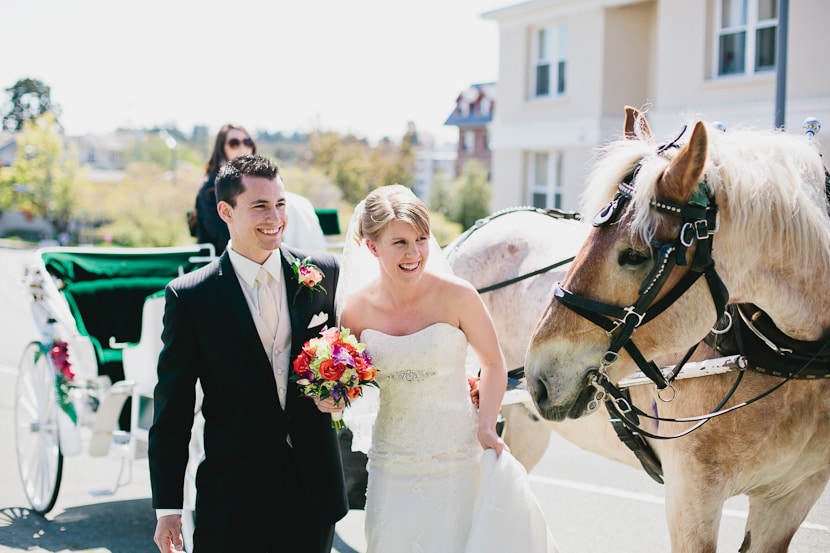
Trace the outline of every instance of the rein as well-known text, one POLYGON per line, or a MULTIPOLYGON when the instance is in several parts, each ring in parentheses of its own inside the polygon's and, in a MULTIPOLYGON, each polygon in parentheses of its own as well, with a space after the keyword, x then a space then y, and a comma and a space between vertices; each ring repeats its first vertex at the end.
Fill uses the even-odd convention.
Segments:
MULTIPOLYGON (((459 250, 461 246, 474 232, 493 220, 505 215, 518 212, 529 212, 543 214, 555 219, 572 220, 582 220, 582 215, 576 212, 568 212, 554 208, 539 208, 528 206, 518 206, 498 211, 485 218, 479 219, 454 242, 450 252, 446 254, 448 260, 459 250)), ((521 281, 550 271, 573 261, 575 257, 571 256, 536 270, 493 284, 477 289, 478 294, 482 294, 506 287, 521 281)), ((518 387, 524 377, 524 365, 508 371, 508 387, 518 387)))

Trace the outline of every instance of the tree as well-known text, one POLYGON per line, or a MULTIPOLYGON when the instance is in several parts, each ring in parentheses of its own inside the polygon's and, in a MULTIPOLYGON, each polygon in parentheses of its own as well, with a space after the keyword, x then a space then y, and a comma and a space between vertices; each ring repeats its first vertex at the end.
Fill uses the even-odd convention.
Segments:
POLYGON ((470 228, 478 219, 488 216, 490 212, 491 188, 487 178, 487 168, 478 161, 472 160, 465 163, 460 175, 455 181, 452 192, 451 208, 449 213, 450 219, 462 225, 463 228, 470 228))
POLYGON ((445 171, 439 171, 433 177, 429 197, 429 207, 432 214, 439 213, 446 217, 448 217, 452 208, 453 196, 452 192, 453 188, 453 181, 450 175, 445 171))
POLYGON ((185 210, 193 205, 193 200, 204 175, 201 168, 190 164, 182 165, 175 185, 164 167, 156 163, 134 162, 127 167, 123 180, 116 182, 104 182, 86 183, 78 192, 82 223, 86 227, 85 240, 92 242, 110 242, 117 245, 131 247, 158 247, 192 243, 185 222, 185 210))
POLYGON ((51 113, 57 125, 61 110, 59 105, 51 103, 51 88, 39 80, 30 78, 24 78, 17 81, 13 86, 5 89, 10 98, 2 109, 2 128, 13 131, 21 131, 27 121, 32 121, 47 113, 51 113))
POLYGON ((77 153, 71 148, 66 151, 54 117, 50 112, 32 120, 26 121, 17 140, 17 154, 14 164, 0 171, 0 206, 16 209, 34 216, 40 216, 50 221, 57 232, 67 231, 77 203, 75 192, 82 175, 77 163, 77 153))
POLYGON ((354 204, 358 203, 374 188, 371 175, 372 171, 372 165, 366 142, 351 136, 342 136, 335 132, 325 131, 315 131, 310 138, 310 143, 313 159, 313 165, 321 169, 341 189, 345 201, 354 204))
POLYGON ((415 145, 417 141, 414 125, 410 125, 400 147, 385 138, 375 148, 371 147, 366 140, 359 139, 351 135, 343 136, 335 132, 325 131, 314 131, 309 139, 313 165, 321 170, 340 188, 347 203, 356 204, 371 191, 381 186, 396 183, 410 187, 414 184, 415 145))

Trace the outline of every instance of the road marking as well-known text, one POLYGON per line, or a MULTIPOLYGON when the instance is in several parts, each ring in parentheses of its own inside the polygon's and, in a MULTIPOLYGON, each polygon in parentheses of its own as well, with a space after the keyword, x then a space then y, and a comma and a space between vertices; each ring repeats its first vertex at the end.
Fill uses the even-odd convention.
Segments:
MULTIPOLYGON (((553 486, 625 499, 629 499, 646 503, 665 505, 665 502, 662 496, 632 492, 616 488, 607 487, 536 475, 528 475, 531 481, 553 486)), ((747 511, 743 510, 727 509, 723 509, 723 515, 746 520, 748 515, 747 511)), ((804 528, 830 533, 830 527, 806 521, 800 525, 804 528)))

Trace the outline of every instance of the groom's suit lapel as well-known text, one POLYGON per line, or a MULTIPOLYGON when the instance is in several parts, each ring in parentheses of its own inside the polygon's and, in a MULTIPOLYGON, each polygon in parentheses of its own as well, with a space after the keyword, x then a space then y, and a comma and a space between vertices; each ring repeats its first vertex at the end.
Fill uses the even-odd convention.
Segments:
MULTIPOLYGON (((280 247, 279 251, 283 273, 286 297, 291 325, 292 333, 292 342, 291 349, 292 353, 302 346, 305 340, 303 321, 307 318, 308 308, 308 303, 297 296, 299 284, 294 275, 292 263, 295 256, 284 247, 280 247)), ((289 378, 286 397, 286 412, 290 411, 299 397, 299 391, 295 383, 291 381, 290 377, 293 373, 293 354, 289 361, 289 378)))
POLYGON ((297 296, 299 284, 294 275, 292 264, 294 258, 293 254, 284 248, 280 248, 279 252, 282 267, 285 286, 286 300, 288 307, 290 317, 292 332, 292 350, 294 350, 296 345, 296 341, 305 327, 301 326, 304 316, 308 310, 307 302, 297 296))
MULTIPOLYGON (((227 306, 232 319, 225 321, 229 329, 238 329, 237 335, 246 340, 238 346, 249 347, 249 340, 259 345, 259 349, 262 349, 251 313, 228 254, 224 253, 220 258, 217 278, 223 302, 227 306)), ((267 363, 267 355, 265 359, 267 363)))
MULTIPOLYGON (((216 323, 226 325, 228 334, 233 333, 232 348, 240 353, 240 359, 247 359, 256 362, 249 368, 256 372, 252 376, 258 379, 264 377, 263 383, 267 382, 273 390, 274 401, 278 403, 278 397, 272 369, 266 353, 261 342, 248 305, 227 252, 220 257, 217 278, 219 291, 223 304, 227 306, 229 315, 226 320, 222 320, 216 323)), ((238 370, 246 370, 247 363, 241 362, 238 370)))

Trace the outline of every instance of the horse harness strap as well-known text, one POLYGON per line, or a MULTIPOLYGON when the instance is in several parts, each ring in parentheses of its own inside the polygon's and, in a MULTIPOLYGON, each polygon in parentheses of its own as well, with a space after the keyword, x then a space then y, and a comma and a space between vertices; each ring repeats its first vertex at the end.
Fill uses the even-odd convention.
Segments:
MULTIPOLYGON (((616 433, 619 440, 631 450, 649 476, 656 482, 660 484, 664 484, 662 466, 661 461, 645 438, 629 422, 636 426, 640 421, 635 412, 629 412, 626 417, 619 416, 615 402, 609 399, 604 402, 610 417, 609 421, 616 433)), ((623 395, 630 404, 628 390, 623 390, 619 393, 623 395)))
MULTIPOLYGON (((524 211, 543 214, 555 219, 574 220, 581 220, 581 215, 576 212, 568 212, 553 208, 539 208, 527 206, 519 206, 501 210, 485 218, 477 220, 474 225, 465 231, 454 243, 452 250, 447 254, 448 258, 453 255, 468 238, 478 229, 495 219, 511 213, 524 211)), ((479 294, 490 292, 516 283, 549 271, 572 262, 576 258, 572 256, 541 268, 504 281, 476 289, 479 294)), ((522 366, 508 371, 508 387, 516 387, 524 377, 524 367, 522 366)))
POLYGON ((731 332, 711 333, 703 340, 711 347, 724 355, 740 354, 745 356, 749 362, 748 368, 767 375, 792 379, 815 379, 830 378, 830 343, 827 338, 817 341, 802 341, 791 338, 778 329, 770 317, 754 304, 733 304, 728 307, 727 313, 732 322, 731 332))
MULTIPOLYGON (((659 212, 680 217, 685 221, 678 235, 672 243, 653 242, 652 247, 656 254, 657 260, 654 267, 641 286, 638 300, 632 305, 625 307, 612 306, 577 295, 557 285, 553 296, 562 304, 604 329, 612 340, 601 361, 601 373, 616 360, 620 349, 624 348, 642 371, 662 390, 671 384, 655 364, 645 359, 631 339, 636 328, 652 320, 664 311, 692 286, 700 276, 705 276, 718 314, 724 313, 728 299, 728 291, 714 268, 711 237, 717 229, 717 205, 704 180, 685 206, 655 199, 651 200, 651 207, 659 212), (659 302, 655 300, 675 266, 687 264, 686 253, 696 240, 698 245, 694 253, 690 270, 659 302)), ((626 203, 633 197, 633 180, 640 168, 639 163, 618 186, 618 193, 600 212, 594 220, 594 226, 602 226, 616 219, 626 203)))
POLYGON ((477 293, 481 294, 500 289, 534 276, 545 273, 554 269, 572 262, 576 258, 573 256, 551 264, 539 269, 512 278, 505 281, 477 289, 477 293))

